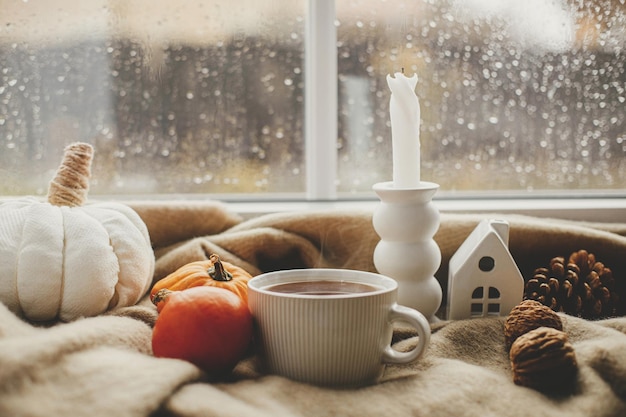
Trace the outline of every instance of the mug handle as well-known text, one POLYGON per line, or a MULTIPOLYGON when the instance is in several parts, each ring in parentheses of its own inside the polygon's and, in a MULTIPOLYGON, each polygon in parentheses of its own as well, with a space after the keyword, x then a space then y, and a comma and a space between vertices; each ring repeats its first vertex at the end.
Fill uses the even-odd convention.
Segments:
POLYGON ((394 349, 389 345, 384 350, 382 359, 383 363, 394 364, 402 364, 410 362, 418 358, 429 344, 431 331, 429 321, 419 312, 411 308, 396 304, 390 308, 390 322, 403 321, 413 326, 417 331, 419 338, 417 346, 409 352, 401 352, 394 349))

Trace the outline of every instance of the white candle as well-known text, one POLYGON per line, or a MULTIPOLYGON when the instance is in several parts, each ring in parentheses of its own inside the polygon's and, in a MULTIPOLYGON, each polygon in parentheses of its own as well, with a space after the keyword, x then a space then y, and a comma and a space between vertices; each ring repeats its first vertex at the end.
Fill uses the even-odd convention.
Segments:
POLYGON ((415 89, 418 78, 416 73, 410 79, 398 71, 394 77, 387 75, 387 81, 392 94, 390 101, 390 114, 392 138, 393 182, 394 188, 403 189, 418 188, 420 183, 420 107, 418 98, 415 93, 415 89))

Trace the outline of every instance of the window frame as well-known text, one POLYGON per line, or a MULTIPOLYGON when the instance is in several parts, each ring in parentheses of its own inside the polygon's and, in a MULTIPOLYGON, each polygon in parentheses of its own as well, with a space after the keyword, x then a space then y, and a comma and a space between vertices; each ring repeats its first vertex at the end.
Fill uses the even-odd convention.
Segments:
POLYGON ((335 0, 307 0, 307 11, 305 15, 305 85, 304 89, 305 101, 305 129, 304 136, 305 140, 306 200, 332 200, 337 198, 336 189, 337 165, 338 103, 338 69, 336 17, 336 9, 335 0))

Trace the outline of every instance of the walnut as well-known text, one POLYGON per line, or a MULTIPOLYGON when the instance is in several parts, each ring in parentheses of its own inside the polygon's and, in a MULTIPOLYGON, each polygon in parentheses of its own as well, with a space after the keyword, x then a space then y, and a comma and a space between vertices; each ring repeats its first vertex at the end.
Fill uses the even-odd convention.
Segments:
POLYGON ((547 327, 540 327, 520 336, 513 344, 510 351, 510 360, 513 373, 513 379, 515 384, 535 389, 544 393, 565 393, 571 390, 575 382, 578 370, 576 357, 572 346, 568 340, 567 334, 562 331, 547 327))
POLYGON ((548 327, 563 331, 562 321, 558 314, 548 307, 537 301, 533 300, 524 300, 511 310, 505 322, 504 327, 505 342, 508 351, 517 338, 531 330, 541 327, 548 327))

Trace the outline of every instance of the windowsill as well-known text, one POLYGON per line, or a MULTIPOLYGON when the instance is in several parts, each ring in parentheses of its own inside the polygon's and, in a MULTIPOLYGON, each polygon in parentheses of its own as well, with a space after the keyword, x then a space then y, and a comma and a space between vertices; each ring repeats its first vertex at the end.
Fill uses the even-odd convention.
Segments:
MULTIPOLYGON (((517 199, 435 199, 434 203, 441 212, 464 213, 484 213, 517 214, 529 215, 539 217, 594 222, 622 223, 626 221, 626 198, 565 198, 559 199, 547 198, 517 199)), ((226 201, 227 207, 247 218, 275 212, 337 210, 374 210, 381 202, 377 200, 361 200, 357 201, 258 201, 254 202, 226 201)))

